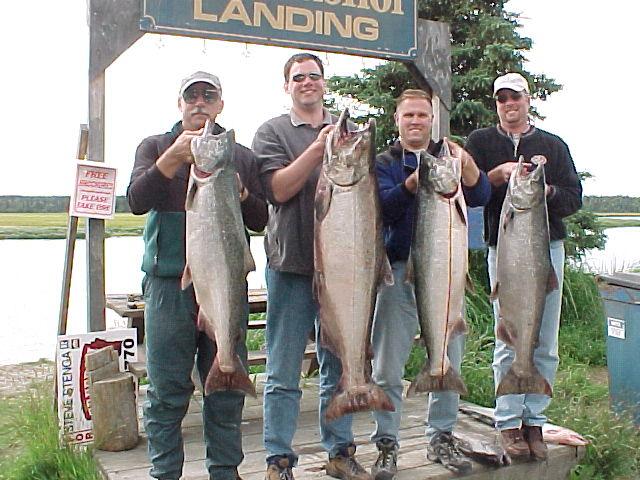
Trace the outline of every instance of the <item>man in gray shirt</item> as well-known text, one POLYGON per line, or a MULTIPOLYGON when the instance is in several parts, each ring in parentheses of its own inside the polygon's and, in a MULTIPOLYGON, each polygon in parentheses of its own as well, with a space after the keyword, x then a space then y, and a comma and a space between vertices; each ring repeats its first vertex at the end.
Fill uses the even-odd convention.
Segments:
MULTIPOLYGON (((269 203, 270 212, 265 240, 267 259, 267 376, 264 394, 264 443, 267 454, 266 480, 293 480, 292 469, 298 458, 291 446, 296 427, 301 393, 299 386, 301 365, 307 339, 314 328, 318 339, 317 306, 312 293, 313 259, 314 197, 325 148, 325 141, 336 119, 322 106, 325 87, 323 64, 317 56, 307 53, 293 55, 286 63, 284 69, 285 91, 291 95, 293 105, 290 112, 267 121, 257 130, 253 143, 253 149, 258 159, 260 175, 269 203)), ((321 442, 330 457, 325 469, 329 475, 346 480, 370 480, 370 475, 355 461, 351 414, 330 422, 325 421, 324 412, 340 378, 341 366, 339 359, 317 343, 318 357, 320 365, 320 420, 321 442)))

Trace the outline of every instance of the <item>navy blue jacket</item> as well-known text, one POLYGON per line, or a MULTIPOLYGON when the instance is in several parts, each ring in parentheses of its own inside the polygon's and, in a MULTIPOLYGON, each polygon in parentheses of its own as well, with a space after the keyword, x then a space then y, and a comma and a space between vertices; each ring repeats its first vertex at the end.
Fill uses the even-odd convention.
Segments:
MULTIPOLYGON (((385 152, 378 154, 376 166, 382 210, 385 246, 390 262, 408 259, 413 232, 413 222, 415 214, 415 195, 407 190, 404 183, 407 177, 417 169, 418 161, 414 153, 403 149, 398 141, 385 152)), ((466 202, 469 207, 483 206, 489 201, 491 193, 491 187, 485 172, 480 171, 480 176, 476 185, 469 187, 463 185, 463 192, 466 202)), ((440 149, 441 142, 437 143, 431 141, 428 150, 432 155, 437 155, 440 149)))

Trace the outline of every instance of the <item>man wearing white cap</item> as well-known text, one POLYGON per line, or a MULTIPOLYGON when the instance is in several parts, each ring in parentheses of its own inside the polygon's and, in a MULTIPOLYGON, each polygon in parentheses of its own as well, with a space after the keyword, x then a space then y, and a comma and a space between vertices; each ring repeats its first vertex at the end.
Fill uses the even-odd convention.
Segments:
MULTIPOLYGON (((497 126, 477 130, 471 133, 465 147, 475 160, 479 168, 487 173, 492 186, 492 196, 484 211, 485 239, 489 244, 488 265, 491 284, 495 285, 496 271, 496 249, 501 210, 511 173, 517 164, 517 159, 522 155, 528 163, 534 155, 543 155, 547 161, 544 167, 546 180, 546 199, 548 209, 551 259, 560 287, 547 295, 538 343, 534 355, 534 364, 549 384, 553 385, 558 365, 558 336, 562 295, 565 227, 562 219, 576 212, 582 206, 582 187, 567 145, 560 137, 537 128, 529 122, 530 92, 527 80, 518 73, 508 73, 497 78, 494 83, 494 94, 499 122, 497 126)), ((550 401, 550 397, 542 394, 509 394, 496 397, 495 419, 505 451, 512 457, 531 457, 541 461, 547 458, 547 450, 542 437, 542 427, 547 419, 543 413, 550 401)), ((495 385, 499 384, 514 360, 514 350, 496 337, 493 366, 495 385)), ((497 325, 498 309, 494 302, 494 314, 497 325)))
MULTIPOLYGON (((150 477, 166 480, 177 480, 181 477, 184 459, 181 423, 186 413, 194 388, 190 375, 195 362, 203 384, 216 353, 215 344, 196 327, 197 306, 192 286, 182 291, 181 278, 185 264, 185 201, 192 157, 191 140, 202 133, 207 120, 214 122, 224 105, 220 81, 216 75, 199 71, 184 79, 179 90, 178 107, 182 114, 182 120, 176 123, 169 132, 144 139, 138 147, 127 195, 133 214, 147 214, 144 236, 145 248, 142 266, 144 272, 143 289, 145 301, 145 339, 149 385, 144 410, 145 431, 148 437, 148 450, 151 463, 150 477)), ((245 396, 235 391, 217 391, 205 396, 202 409, 206 454, 205 463, 211 480, 239 480, 237 467, 243 459, 240 425, 245 396)), ((239 193, 243 220, 249 229, 260 232, 266 225, 267 209, 258 177, 255 156, 246 148, 236 143, 234 157, 239 177, 239 193)), ((243 334, 235 349, 246 366, 247 352, 243 334)), ((225 130, 215 122, 213 133, 218 134, 225 130)))

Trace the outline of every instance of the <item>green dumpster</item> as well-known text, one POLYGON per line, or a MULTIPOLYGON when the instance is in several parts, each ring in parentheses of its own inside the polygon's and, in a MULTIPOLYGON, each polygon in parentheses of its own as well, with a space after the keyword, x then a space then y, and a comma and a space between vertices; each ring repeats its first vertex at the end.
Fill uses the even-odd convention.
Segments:
POLYGON ((617 273, 609 275, 599 275, 598 280, 599 290, 604 303, 608 371, 609 377, 609 387, 611 404, 615 411, 628 413, 632 415, 636 424, 640 426, 640 274, 628 273, 617 273))

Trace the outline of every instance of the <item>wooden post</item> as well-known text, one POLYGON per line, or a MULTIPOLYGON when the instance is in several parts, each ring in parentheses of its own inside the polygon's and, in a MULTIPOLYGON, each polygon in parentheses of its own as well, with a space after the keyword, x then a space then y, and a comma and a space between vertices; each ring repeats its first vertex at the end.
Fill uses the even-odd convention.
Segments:
POLYGON ((138 442, 138 423, 134 376, 127 372, 123 373, 119 372, 118 363, 118 356, 113 347, 109 346, 87 354, 85 358, 88 376, 91 402, 91 415, 93 426, 94 444, 97 449, 109 451, 120 451, 134 448, 138 442))

